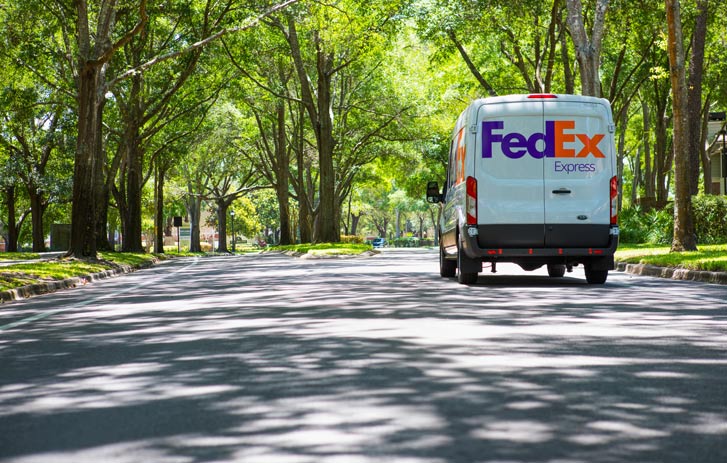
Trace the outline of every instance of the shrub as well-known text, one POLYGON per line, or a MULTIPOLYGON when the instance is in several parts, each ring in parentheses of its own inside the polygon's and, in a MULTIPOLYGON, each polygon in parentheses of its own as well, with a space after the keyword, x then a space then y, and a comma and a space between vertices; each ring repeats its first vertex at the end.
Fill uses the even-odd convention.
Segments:
POLYGON ((646 243, 648 238, 648 230, 643 220, 643 213, 640 206, 633 206, 633 207, 622 210, 619 215, 620 233, 620 241, 628 243, 646 243))
POLYGON ((727 200, 724 196, 705 195, 701 196, 693 197, 693 206, 695 226, 698 242, 704 244, 718 244, 727 243, 727 200))
POLYGON ((420 245, 419 238, 413 237, 400 237, 393 240, 394 247, 417 247, 420 245))
POLYGON ((342 235, 341 238, 341 243, 350 244, 362 244, 365 242, 364 241, 363 237, 356 235, 342 235))
POLYGON ((669 204, 663 209, 659 210, 653 209, 645 215, 646 225, 648 229, 647 238, 647 243, 655 244, 668 245, 672 243, 673 237, 673 204, 669 204))
MULTIPOLYGON (((637 206, 622 210, 619 219, 621 230, 620 241, 627 243, 645 243, 667 245, 671 244, 673 237, 673 203, 660 210, 655 209, 645 214, 639 206, 637 206)), ((696 233, 698 244, 720 244, 727 243, 727 199, 721 196, 705 195, 692 197, 696 233)))

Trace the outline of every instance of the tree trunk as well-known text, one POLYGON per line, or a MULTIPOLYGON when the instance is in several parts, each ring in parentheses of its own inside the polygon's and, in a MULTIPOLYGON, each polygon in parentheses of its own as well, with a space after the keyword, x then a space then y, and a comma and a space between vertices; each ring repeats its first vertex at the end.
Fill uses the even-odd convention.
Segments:
POLYGON ((332 56, 319 50, 318 57, 318 88, 317 101, 319 120, 318 148, 319 160, 319 213, 314 242, 340 242, 340 229, 337 219, 337 203, 335 195, 336 181, 333 160, 335 144, 333 132, 331 82, 332 56))
POLYGON ((125 165, 126 169, 125 178, 126 184, 124 190, 126 194, 125 202, 126 206, 126 212, 123 216, 125 235, 122 251, 127 252, 145 252, 141 242, 142 228, 142 206, 143 168, 143 150, 141 136, 141 128, 139 124, 143 118, 143 112, 140 107, 139 97, 141 83, 134 79, 129 105, 129 113, 126 118, 126 127, 124 139, 126 161, 125 165))
POLYGON ((10 185, 4 189, 5 195, 5 200, 8 214, 7 223, 7 233, 6 252, 18 252, 18 244, 19 228, 16 223, 17 218, 16 215, 16 199, 15 186, 10 185))
POLYGON ((395 238, 400 238, 401 236, 401 213, 400 209, 397 208, 395 212, 395 238))
POLYGON ((430 216, 434 230, 434 246, 437 247, 439 246, 439 242, 438 221, 438 217, 441 212, 440 208, 436 207, 437 213, 436 215, 433 207, 429 207, 430 216))
POLYGON ((198 196, 191 194, 194 190, 192 185, 188 183, 188 196, 186 197, 185 204, 190 222, 190 252, 201 252, 200 233, 200 225, 201 215, 202 199, 198 196))
POLYGON ((35 187, 28 188, 28 193, 30 201, 32 232, 32 252, 43 252, 46 250, 45 245, 45 240, 43 228, 43 200, 42 193, 35 187))
POLYGON ((155 241, 154 252, 160 254, 164 254, 164 230, 165 226, 164 219, 164 182, 165 170, 161 164, 161 161, 157 160, 156 164, 155 181, 155 241))
POLYGON ((351 222, 350 229, 349 233, 352 235, 356 235, 357 233, 358 225, 362 216, 362 213, 357 214, 359 215, 351 214, 351 222))
POLYGON ((219 200, 215 202, 217 207, 218 229, 218 247, 216 251, 220 253, 229 253, 227 246, 227 212, 230 202, 226 200, 219 200))
POLYGON ((96 146, 98 146, 97 139, 100 135, 97 131, 98 121, 101 117, 101 107, 98 103, 98 96, 102 78, 99 67, 92 63, 83 63, 78 80, 78 101, 79 109, 78 116, 77 145, 75 157, 71 225, 71 239, 70 248, 67 255, 95 260, 97 256, 96 229, 96 191, 95 187, 97 160, 96 146))
POLYGON ((642 97, 643 130, 642 145, 644 153, 644 162, 645 196, 653 203, 656 196, 655 189, 654 170, 652 166, 651 145, 650 139, 651 127, 651 114, 649 106, 646 100, 642 97))
MULTIPOLYGON (((108 228, 108 214, 110 195, 110 182, 105 178, 103 170, 106 156, 106 153, 102 135, 103 127, 103 120, 99 116, 97 123, 96 151, 99 157, 98 165, 95 172, 96 178, 95 182, 97 190, 96 195, 96 245, 98 251, 114 251, 115 249, 111 242, 108 238, 110 234, 108 228)), ((105 95, 100 97, 99 105, 102 110, 105 106, 105 95)), ((106 176, 111 176, 115 170, 112 166, 106 176)))
POLYGON ((278 205, 280 221, 280 238, 279 243, 282 245, 288 245, 292 243, 290 218, 289 193, 290 184, 289 175, 289 166, 290 162, 287 144, 285 110, 284 102, 279 101, 276 108, 277 114, 277 130, 275 148, 276 152, 275 159, 277 160, 276 185, 276 193, 278 201, 278 205))
POLYGON ((609 0, 597 0, 595 8, 590 38, 585 28, 581 0, 566 0, 568 14, 567 20, 574 45, 579 66, 582 86, 581 91, 583 95, 601 97, 601 84, 599 74, 601 45, 605 28, 605 18, 609 0))
POLYGON ((673 97, 674 129, 675 187, 674 233, 671 251, 676 252, 697 250, 692 210, 689 174, 690 169, 689 156, 690 139, 688 117, 688 95, 685 72, 685 57, 682 42, 682 33, 679 0, 665 0, 667 17, 668 39, 667 47, 670 66, 670 78, 673 97))
MULTIPOLYGON (((699 191, 699 170, 701 154, 704 150, 704 145, 701 134, 702 86, 705 52, 705 45, 708 16, 708 0, 697 0, 697 7, 698 12, 691 42, 691 54, 689 64, 689 71, 687 113, 687 119, 689 126, 688 155, 690 190, 691 195, 697 195, 699 191)), ((705 177, 710 175, 706 170, 705 177)))

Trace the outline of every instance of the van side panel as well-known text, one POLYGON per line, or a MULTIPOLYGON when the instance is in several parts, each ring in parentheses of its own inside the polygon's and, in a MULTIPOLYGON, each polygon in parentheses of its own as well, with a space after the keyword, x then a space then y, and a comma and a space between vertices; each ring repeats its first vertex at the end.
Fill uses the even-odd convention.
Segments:
POLYGON ((449 254, 455 253, 457 244, 457 228, 460 222, 461 208, 464 201, 465 193, 464 180, 467 174, 467 162, 471 155, 466 148, 468 138, 466 126, 468 110, 465 110, 459 117, 454 129, 450 146, 447 177, 445 188, 445 199, 441 214, 441 233, 440 238, 443 246, 449 254))

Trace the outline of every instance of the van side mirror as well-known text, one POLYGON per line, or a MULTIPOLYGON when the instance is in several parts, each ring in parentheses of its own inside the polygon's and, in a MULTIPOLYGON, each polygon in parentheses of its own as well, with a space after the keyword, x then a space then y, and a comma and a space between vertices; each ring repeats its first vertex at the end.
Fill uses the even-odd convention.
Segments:
POLYGON ((426 194, 427 202, 432 203, 439 203, 443 202, 443 195, 440 193, 438 183, 436 182, 428 182, 427 187, 426 194))

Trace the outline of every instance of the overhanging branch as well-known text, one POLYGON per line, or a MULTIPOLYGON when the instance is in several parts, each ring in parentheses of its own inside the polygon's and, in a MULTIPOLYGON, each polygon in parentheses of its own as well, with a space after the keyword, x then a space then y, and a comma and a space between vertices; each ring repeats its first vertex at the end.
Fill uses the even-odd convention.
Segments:
POLYGON ((143 72, 149 68, 161 62, 169 60, 203 47, 220 38, 227 34, 245 31, 258 25, 263 19, 299 1, 297 0, 287 0, 274 6, 255 18, 240 26, 232 28, 225 28, 210 36, 191 45, 185 49, 159 56, 156 57, 140 65, 121 74, 108 83, 109 89, 118 83, 118 82, 138 73, 143 72))

